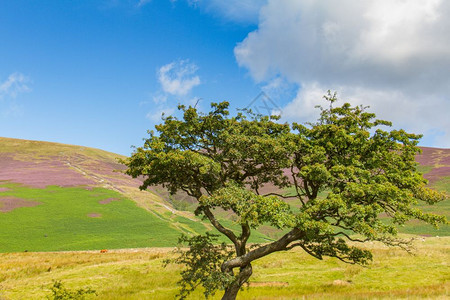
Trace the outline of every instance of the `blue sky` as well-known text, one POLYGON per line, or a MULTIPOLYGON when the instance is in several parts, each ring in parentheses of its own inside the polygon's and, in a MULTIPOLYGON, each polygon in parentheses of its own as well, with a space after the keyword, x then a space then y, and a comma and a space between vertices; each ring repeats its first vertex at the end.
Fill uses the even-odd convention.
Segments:
POLYGON ((131 152, 130 145, 141 145, 147 131, 159 122, 160 112, 172 113, 178 103, 193 104, 199 99, 198 106, 206 111, 211 101, 229 101, 233 109, 246 107, 262 90, 281 108, 284 121, 312 121, 316 115, 314 106, 321 103, 321 96, 330 88, 347 101, 369 105, 379 116, 393 121, 395 126, 426 135, 421 145, 450 148, 449 94, 450 44, 450 26, 444 15, 450 6, 445 1, 431 0, 398 0, 362 1, 358 4, 348 0, 338 2, 331 0, 322 1, 254 0, 234 1, 202 0, 171 0, 33 1, 0 1, 0 136, 75 144, 99 148, 127 155, 131 152))

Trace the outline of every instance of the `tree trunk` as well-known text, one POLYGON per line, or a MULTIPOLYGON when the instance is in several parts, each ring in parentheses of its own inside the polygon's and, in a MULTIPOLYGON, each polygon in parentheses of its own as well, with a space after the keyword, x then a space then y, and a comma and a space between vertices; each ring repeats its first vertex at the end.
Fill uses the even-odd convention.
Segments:
POLYGON ((252 268, 251 264, 249 264, 242 268, 241 267, 239 274, 234 282, 226 289, 224 294, 222 298, 222 300, 235 300, 240 289, 245 282, 249 279, 252 274, 252 268))
POLYGON ((222 300, 235 300, 240 289, 240 285, 239 287, 237 284, 233 283, 231 286, 226 289, 224 294, 222 298, 222 300))

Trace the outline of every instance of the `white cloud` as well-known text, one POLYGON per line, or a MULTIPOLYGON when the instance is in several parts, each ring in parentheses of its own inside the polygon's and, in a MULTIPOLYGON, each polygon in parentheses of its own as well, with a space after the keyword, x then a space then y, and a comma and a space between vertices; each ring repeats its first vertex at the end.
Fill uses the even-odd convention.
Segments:
POLYGON ((283 77, 277 76, 279 77, 275 77, 268 82, 268 83, 261 87, 262 91, 263 91, 266 93, 271 93, 269 94, 277 93, 287 88, 288 84, 284 79, 283 77))
MULTIPOLYGON (((176 113, 178 104, 197 105, 198 98, 193 98, 189 95, 193 88, 197 86, 201 83, 199 76, 195 74, 199 68, 195 64, 191 63, 187 60, 182 60, 180 61, 175 61, 159 68, 158 73, 158 80, 161 86, 161 90, 155 92, 151 97, 151 101, 154 105, 153 111, 148 112, 146 116, 149 120, 156 123, 160 121, 163 114, 166 116, 176 113)), ((145 105, 150 102, 145 101, 145 105)))
POLYGON ((12 98, 14 98, 20 93, 27 92, 31 90, 27 84, 29 81, 29 79, 21 73, 16 72, 11 74, 10 74, 6 80, 2 82, 0 82, 0 99, 4 97, 4 96, 8 96, 12 98))
POLYGON ((370 105, 380 117, 399 123, 407 129, 425 133, 433 129, 446 131, 437 146, 450 145, 450 126, 446 112, 450 111, 450 31, 450 1, 436 0, 379 0, 375 1, 331 0, 318 1, 270 0, 260 11, 258 29, 250 33, 235 49, 235 55, 239 65, 247 68, 254 79, 259 82, 266 82, 280 76, 298 85, 299 89, 294 100, 286 106, 285 113, 287 117, 310 118, 314 105, 323 103, 321 99, 326 89, 337 90, 340 96, 351 99, 360 98, 362 103, 370 105))
POLYGON ((450 101, 437 95, 430 95, 422 99, 422 101, 411 101, 411 97, 408 93, 397 90, 383 90, 341 85, 323 86, 316 82, 312 82, 303 85, 299 90, 294 100, 284 107, 282 115, 285 120, 298 122, 315 121, 319 115, 320 111, 314 107, 317 105, 326 106, 326 102, 321 100, 328 90, 338 91, 338 98, 341 103, 348 102, 354 105, 370 106, 369 111, 374 112, 379 119, 383 119, 394 121, 394 128, 406 128, 410 131, 418 134, 433 135, 437 131, 442 135, 434 137, 438 147, 450 147, 450 131, 444 131, 450 127, 450 118, 447 117, 450 110, 450 101), (439 120, 439 127, 436 127, 435 119, 439 120))
POLYGON ((314 107, 319 104, 318 102, 325 94, 327 90, 325 90, 316 82, 314 83, 309 83, 305 84, 302 88, 298 90, 297 94, 293 101, 284 107, 281 115, 285 119, 298 122, 313 121, 317 119, 319 111, 314 107))
POLYGON ((195 74, 198 68, 194 63, 190 63, 186 60, 180 60, 182 61, 173 62, 163 66, 159 70, 158 75, 158 79, 164 92, 172 95, 183 96, 189 93, 194 87, 199 85, 201 81, 200 80, 199 76, 195 74))

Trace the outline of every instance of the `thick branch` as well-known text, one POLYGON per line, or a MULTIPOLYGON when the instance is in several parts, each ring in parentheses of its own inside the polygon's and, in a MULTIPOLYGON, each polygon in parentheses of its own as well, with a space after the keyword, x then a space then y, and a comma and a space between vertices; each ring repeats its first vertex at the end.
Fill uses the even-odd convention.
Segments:
POLYGON ((306 194, 309 200, 310 200, 314 199, 312 197, 311 191, 309 189, 308 182, 305 178, 303 181, 303 183, 305 191, 306 194))
POLYGON ((245 254, 246 252, 246 244, 250 236, 251 230, 250 232, 250 228, 248 224, 243 224, 245 225, 241 225, 242 231, 242 232, 239 238, 240 245, 239 250, 237 253, 237 256, 240 256, 245 254))
POLYGON ((230 229, 226 228, 221 224, 218 221, 214 216, 210 209, 207 207, 203 207, 202 209, 204 213, 214 227, 220 232, 229 238, 237 248, 238 244, 239 246, 239 242, 236 236, 230 229))
POLYGON ((283 236, 283 237, 276 241, 258 248, 249 252, 242 256, 237 257, 231 260, 225 262, 222 266, 222 272, 228 272, 232 269, 238 267, 246 266, 254 260, 258 259, 274 252, 286 250, 286 247, 292 242, 300 238, 304 234, 299 229, 295 228, 292 230, 283 236))

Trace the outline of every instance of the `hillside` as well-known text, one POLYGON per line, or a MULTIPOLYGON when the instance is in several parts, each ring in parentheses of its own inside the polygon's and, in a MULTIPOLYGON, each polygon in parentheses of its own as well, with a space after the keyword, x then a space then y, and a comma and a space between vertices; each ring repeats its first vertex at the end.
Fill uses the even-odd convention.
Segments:
POLYGON ((65 187, 83 186, 88 187, 100 187, 116 191, 133 199, 142 207, 158 211, 159 213, 174 212, 157 194, 145 192, 140 193, 136 192, 140 182, 120 172, 125 168, 116 160, 124 156, 97 149, 56 143, 5 138, 0 138, 0 180, 36 188, 44 188, 50 185, 65 187))
POLYGON ((192 213, 176 211, 155 192, 137 190, 140 182, 120 172, 124 167, 116 161, 119 155, 91 148, 53 143, 4 138, 0 138, 0 252, 21 251, 73 250, 90 249, 159 246, 174 246, 180 233, 202 232, 208 229, 192 213))
POLYGON ((436 148, 422 147, 422 154, 418 155, 416 159, 420 165, 422 169, 420 170, 424 173, 424 177, 429 180, 430 184, 435 184, 444 180, 448 180, 450 176, 450 149, 442 149, 436 148))
MULTIPOLYGON (((140 181, 129 177, 121 172, 125 167, 116 161, 120 155, 92 148, 54 143, 5 138, 0 138, 0 252, 32 251, 75 250, 92 249, 167 246, 175 246, 180 233, 195 233, 211 230, 211 226, 196 218, 193 213, 194 206, 188 198, 181 194, 170 196, 161 188, 155 188, 150 191, 139 191, 140 181)), ((430 182, 431 186, 450 193, 450 149, 423 148, 423 153, 417 157, 420 170, 430 182)), ((406 233, 433 235, 448 235, 448 229, 439 231, 423 225, 413 223, 401 230, 406 233)), ((268 237, 277 237, 281 232, 274 232, 269 228, 262 227, 261 232, 253 236, 253 241, 266 241, 268 237)), ((448 217, 450 208, 447 201, 434 207, 422 207, 426 210, 444 212, 448 217)), ((227 226, 234 226, 229 221, 227 226)))

